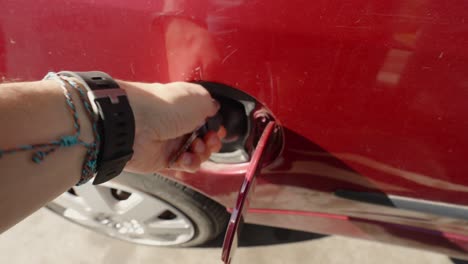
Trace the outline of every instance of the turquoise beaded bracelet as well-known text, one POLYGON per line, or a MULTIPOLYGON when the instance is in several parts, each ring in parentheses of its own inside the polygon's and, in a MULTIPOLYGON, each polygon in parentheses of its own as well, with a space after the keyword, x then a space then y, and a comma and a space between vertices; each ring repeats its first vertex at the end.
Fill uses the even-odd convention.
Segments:
POLYGON ((84 92, 78 83, 70 79, 62 77, 53 72, 49 72, 44 78, 44 80, 55 80, 59 82, 65 96, 67 105, 73 117, 75 133, 72 135, 65 135, 56 140, 46 143, 33 144, 29 145, 24 145, 4 150, 0 149, 0 158, 4 155, 11 154, 23 151, 34 151, 31 158, 34 163, 39 164, 50 154, 59 148, 66 147, 72 147, 77 145, 84 146, 87 150, 87 154, 84 163, 80 179, 77 185, 83 184, 90 180, 93 177, 96 170, 100 139, 97 128, 97 118, 95 117, 90 105, 84 92), (69 86, 78 91, 88 116, 92 122, 93 132, 95 141, 91 143, 84 142, 80 138, 81 129, 77 110, 72 98, 72 95, 67 86, 69 86))

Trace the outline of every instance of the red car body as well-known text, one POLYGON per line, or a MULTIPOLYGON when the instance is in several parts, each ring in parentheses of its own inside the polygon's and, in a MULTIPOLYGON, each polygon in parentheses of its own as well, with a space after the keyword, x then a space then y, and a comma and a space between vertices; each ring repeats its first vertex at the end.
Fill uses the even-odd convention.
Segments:
MULTIPOLYGON (((102 70, 119 79, 153 82, 205 80, 223 83, 242 90, 259 100, 271 111, 283 130, 284 137, 283 148, 278 157, 257 176, 255 192, 250 195, 250 207, 245 219, 249 222, 328 234, 335 234, 381 241, 425 249, 463 258, 468 258, 468 77, 468 3, 464 1, 353 0, 349 1, 245 1, 239 0, 187 1, 131 1, 115 0, 91 1, 60 1, 56 0, 16 1, 0 0, 0 76, 5 80, 35 80, 52 70, 102 70), (406 206, 397 206, 398 201, 407 201, 406 206)), ((201 192, 230 209, 234 206, 247 164, 206 164, 196 175, 166 172, 169 176, 201 192)))

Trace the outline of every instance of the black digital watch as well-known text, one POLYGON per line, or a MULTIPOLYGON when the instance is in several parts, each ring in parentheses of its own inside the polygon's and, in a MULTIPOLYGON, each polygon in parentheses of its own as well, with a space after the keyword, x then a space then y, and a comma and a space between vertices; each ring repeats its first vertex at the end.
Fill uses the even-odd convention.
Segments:
POLYGON ((110 180, 120 174, 123 170, 126 164, 132 158, 135 132, 135 125, 134 116, 129 102, 125 90, 121 89, 117 83, 106 73, 97 71, 85 72, 81 72, 61 71, 59 75, 78 79, 87 90, 89 100, 94 112, 98 117, 98 130, 100 137, 100 144, 97 162, 97 171, 93 183, 94 185, 103 183, 110 180))

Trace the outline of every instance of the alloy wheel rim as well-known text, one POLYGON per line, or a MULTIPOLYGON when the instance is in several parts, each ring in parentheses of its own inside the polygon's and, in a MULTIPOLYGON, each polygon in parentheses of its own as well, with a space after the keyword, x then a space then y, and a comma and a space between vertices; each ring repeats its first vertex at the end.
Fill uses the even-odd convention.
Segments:
POLYGON ((110 182, 99 185, 94 185, 90 182, 83 185, 74 187, 51 202, 47 207, 54 212, 71 221, 101 233, 124 240, 139 244, 161 246, 168 246, 182 244, 191 240, 195 234, 195 229, 193 224, 181 211, 162 199, 130 187, 110 182))

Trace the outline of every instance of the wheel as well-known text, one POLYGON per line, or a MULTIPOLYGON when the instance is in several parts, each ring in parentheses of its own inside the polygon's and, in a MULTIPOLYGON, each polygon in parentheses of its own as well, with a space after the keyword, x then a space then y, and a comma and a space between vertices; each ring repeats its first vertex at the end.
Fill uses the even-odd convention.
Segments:
POLYGON ((123 173, 113 181, 96 186, 89 183, 72 188, 47 205, 50 210, 73 222, 100 233, 105 234, 123 240, 138 244, 157 246, 194 246, 204 244, 217 236, 225 229, 228 219, 228 215, 224 207, 199 193, 189 188, 158 175, 140 175, 129 173, 123 173))

